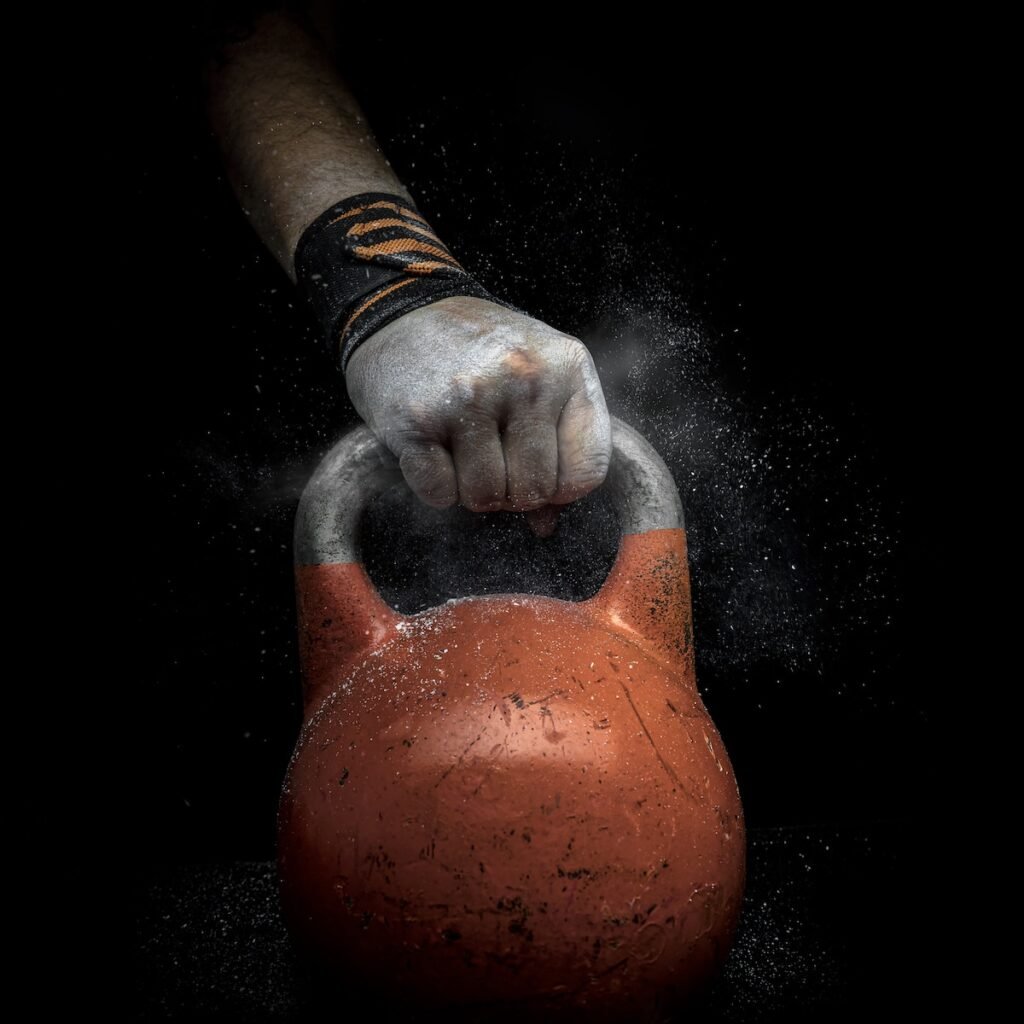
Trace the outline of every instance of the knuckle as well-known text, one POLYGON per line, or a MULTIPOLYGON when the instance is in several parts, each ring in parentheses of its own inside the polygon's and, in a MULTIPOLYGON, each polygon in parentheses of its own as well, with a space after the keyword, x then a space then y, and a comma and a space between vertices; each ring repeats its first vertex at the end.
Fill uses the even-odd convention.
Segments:
POLYGON ((563 338, 566 361, 571 366, 585 371, 594 369, 593 359, 589 349, 581 339, 566 334, 563 338))
POLYGON ((517 453, 521 453, 527 457, 535 457, 556 450, 555 417, 545 409, 535 409, 529 410, 517 409, 504 426, 503 436, 506 446, 512 446, 517 453))
POLYGON ((388 402, 384 409, 384 422, 389 425, 396 438, 407 446, 415 446, 436 438, 439 433, 439 416, 436 410, 423 401, 395 401, 388 402))
POLYGON ((509 500, 520 507, 530 507, 546 504, 557 490, 557 468, 542 465, 525 469, 519 473, 509 482, 509 500))
POLYGON ((513 506, 515 510, 521 511, 535 509, 548 505, 556 490, 552 488, 542 493, 532 491, 510 497, 510 502, 513 506))
POLYGON ((510 374, 515 377, 529 378, 543 372, 547 361, 536 346, 524 342, 515 345, 505 352, 501 360, 502 367, 510 374))
POLYGON ((457 495, 453 492, 445 491, 435 492, 419 490, 415 492, 420 499, 426 504, 434 508, 443 509, 453 506, 457 501, 457 495))
POLYGON ((494 375, 480 370, 456 374, 452 377, 438 406, 438 415, 445 418, 460 429, 464 429, 468 426, 472 427, 489 418, 497 385, 494 375))
POLYGON ((399 458, 399 466, 410 488, 425 502, 436 507, 448 507, 457 500, 457 494, 452 490, 451 482, 435 457, 421 449, 406 449, 399 458))
POLYGON ((409 446, 402 451, 399 460, 400 467, 403 473, 408 476, 413 476, 419 479, 428 477, 436 468, 436 462, 425 449, 409 446))
POLYGON ((465 507, 474 512, 485 512, 498 510, 502 506, 503 501, 492 494, 479 494, 477 495, 468 495, 464 498, 463 503, 465 507))
POLYGON ((542 470, 538 472, 528 471, 518 474, 516 478, 510 482, 509 493, 510 497, 519 500, 538 500, 551 495, 557 484, 557 475, 553 472, 542 470))
POLYGON ((505 482, 503 477, 499 482, 495 474, 483 477, 478 477, 464 484, 460 489, 462 493, 462 504, 473 512, 483 512, 496 510, 503 505, 505 498, 505 482))
POLYGON ((566 487, 579 495, 585 494, 601 485, 606 479, 610 465, 610 459, 608 454, 603 452, 594 452, 581 459, 577 463, 566 476, 566 487))

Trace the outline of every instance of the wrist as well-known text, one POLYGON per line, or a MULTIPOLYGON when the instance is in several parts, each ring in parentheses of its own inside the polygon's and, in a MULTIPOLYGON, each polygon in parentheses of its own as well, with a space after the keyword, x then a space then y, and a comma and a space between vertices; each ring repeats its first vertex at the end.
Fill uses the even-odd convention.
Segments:
POLYGON ((316 218, 303 233, 295 250, 296 278, 321 325, 331 351, 343 372, 357 347, 383 327, 407 312, 452 296, 474 296, 514 309, 512 305, 494 297, 453 257, 415 206, 404 197, 394 193, 364 193, 339 201, 316 218))

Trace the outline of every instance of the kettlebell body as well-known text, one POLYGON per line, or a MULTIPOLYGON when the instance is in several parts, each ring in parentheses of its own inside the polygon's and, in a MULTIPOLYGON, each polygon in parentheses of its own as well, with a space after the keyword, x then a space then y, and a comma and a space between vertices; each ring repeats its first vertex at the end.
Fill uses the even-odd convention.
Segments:
POLYGON ((295 940, 324 970, 421 1007, 501 1005, 560 1019, 577 1011, 592 1019, 635 1019, 655 1007, 670 1008, 711 976, 729 951, 744 889, 746 840, 739 790, 726 751, 696 689, 685 531, 677 492, 665 465, 638 433, 615 419, 609 480, 624 533, 613 571, 597 596, 579 603, 519 594, 462 599, 407 617, 381 601, 351 545, 356 521, 370 495, 400 476, 395 463, 364 427, 345 437, 325 459, 303 496, 296 527, 297 589, 306 718, 284 782, 278 818, 278 859, 283 913, 295 940))

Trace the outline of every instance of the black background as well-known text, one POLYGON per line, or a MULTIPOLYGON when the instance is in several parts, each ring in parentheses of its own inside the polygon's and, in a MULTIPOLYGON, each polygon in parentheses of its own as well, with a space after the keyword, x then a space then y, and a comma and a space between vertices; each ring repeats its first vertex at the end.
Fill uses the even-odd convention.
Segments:
MULTIPOLYGON (((713 343, 715 378, 738 410, 802 409, 836 441, 810 465, 800 431, 758 428, 791 454, 790 471, 802 478, 793 516, 811 588, 837 597, 864 590, 863 574, 880 571, 878 602, 861 601, 848 622, 837 599, 807 629, 830 638, 800 664, 762 658, 748 668, 727 657, 701 659, 700 622, 722 626, 713 564, 693 566, 699 684, 736 767, 750 826, 883 821, 898 824, 907 843, 899 877, 889 880, 909 919, 923 908, 921 865, 928 860, 938 784, 932 723, 945 689, 935 615, 940 581, 929 529, 937 474, 928 436, 934 417, 929 343, 920 326, 917 271, 928 247, 929 165, 941 149, 936 130, 945 100, 942 83, 905 61, 907 43, 867 27, 800 37, 776 23, 770 43, 755 26, 741 39, 683 17, 672 30, 625 14, 583 32, 510 14, 491 28, 443 25, 426 15, 345 19, 343 69, 397 171, 452 250, 494 290, 585 341, 600 318, 636 315, 616 308, 614 296, 642 294, 648 269, 667 281, 713 343), (892 554, 872 553, 862 530, 865 486, 892 554), (831 494, 849 513, 818 517, 819 498, 831 494), (855 540, 845 562, 827 558, 848 531, 855 540), (851 480, 842 468, 852 452, 858 465, 851 480)), ((117 110, 132 139, 122 193, 132 238, 117 275, 118 301, 139 329, 126 338, 123 361, 132 379, 126 445, 140 511, 127 616, 139 645, 133 689, 136 802, 130 817, 137 862, 272 858, 277 793, 300 721, 290 554, 291 519, 299 488, 326 447, 356 417, 289 283, 238 211, 202 116, 196 18, 183 13, 148 37, 117 110)), ((83 800, 71 809, 87 826, 92 812, 83 800)))

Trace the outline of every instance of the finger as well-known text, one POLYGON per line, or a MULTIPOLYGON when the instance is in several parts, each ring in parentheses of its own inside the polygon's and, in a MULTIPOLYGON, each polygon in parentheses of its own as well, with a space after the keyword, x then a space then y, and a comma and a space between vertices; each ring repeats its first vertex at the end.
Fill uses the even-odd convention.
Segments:
POLYGON ((438 442, 426 442, 407 446, 403 451, 399 460, 400 469, 413 492, 425 503, 436 508, 445 508, 455 504, 458 499, 457 477, 451 454, 438 442))
POLYGON ((611 427, 603 392, 595 375, 573 394, 563 409, 557 426, 558 448, 558 482, 551 501, 557 504, 566 504, 590 492, 604 481, 609 466, 611 451, 611 427))
POLYGON ((506 469, 501 439, 494 419, 472 419, 467 417, 452 438, 452 454, 457 480, 459 500, 467 509, 478 512, 498 510, 504 506, 506 493, 506 469))
POLYGON ((550 416, 513 412, 506 425, 502 437, 507 475, 507 507, 513 510, 526 510, 538 508, 548 504, 557 487, 559 453, 556 421, 550 416))
POLYGON ((556 531, 561 505, 550 504, 543 507, 526 512, 527 522, 534 535, 542 538, 551 536, 556 531))

